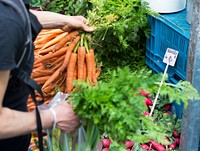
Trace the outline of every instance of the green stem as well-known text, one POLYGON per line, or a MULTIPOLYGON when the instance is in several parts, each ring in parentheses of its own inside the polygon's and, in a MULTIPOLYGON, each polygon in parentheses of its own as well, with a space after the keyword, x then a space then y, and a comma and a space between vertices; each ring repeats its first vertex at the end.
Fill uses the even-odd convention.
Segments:
POLYGON ((108 27, 109 28, 108 26, 102 38, 102 42, 104 40, 106 35, 108 31, 108 27))
POLYGON ((83 43, 85 35, 83 32, 81 35, 81 40, 80 45, 82 48, 84 41, 83 43))
POLYGON ((76 46, 73 52, 76 53, 77 52, 78 48, 80 45, 80 41, 79 41, 76 46))
POLYGON ((87 40, 88 39, 84 38, 84 45, 86 49, 86 53, 89 53, 89 50, 87 40))

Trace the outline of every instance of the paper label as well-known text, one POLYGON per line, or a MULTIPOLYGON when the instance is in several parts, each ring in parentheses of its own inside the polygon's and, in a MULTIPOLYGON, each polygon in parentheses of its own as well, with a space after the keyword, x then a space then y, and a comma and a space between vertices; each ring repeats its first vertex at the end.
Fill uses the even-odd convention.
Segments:
POLYGON ((179 52, 175 50, 170 48, 167 48, 166 52, 164 56, 163 62, 170 65, 170 66, 174 66, 177 59, 178 53, 179 52))

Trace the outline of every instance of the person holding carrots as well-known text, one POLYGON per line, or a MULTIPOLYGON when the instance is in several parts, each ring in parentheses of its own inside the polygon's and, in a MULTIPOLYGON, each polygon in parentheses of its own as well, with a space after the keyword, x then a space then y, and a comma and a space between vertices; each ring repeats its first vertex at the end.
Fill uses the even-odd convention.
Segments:
MULTIPOLYGON (((83 30, 87 32, 91 32, 94 30, 83 23, 87 20, 82 16, 68 16, 46 11, 39 11, 29 10, 29 4, 28 0, 0 0, 0 64, 0 151, 27 151, 30 142, 31 134, 29 134, 37 129, 37 120, 35 112, 27 112, 26 102, 29 94, 28 87, 23 81, 15 77, 15 73, 12 72, 18 64, 19 60, 21 61, 19 67, 30 76, 33 67, 34 57, 32 43, 26 47, 26 51, 29 55, 22 57, 23 52, 27 41, 27 34, 31 36, 33 41, 42 28, 59 28, 66 31, 70 31, 74 29, 83 30), (14 2, 21 8, 20 13, 24 13, 28 14, 29 22, 21 16, 15 11, 19 8, 14 8, 7 3, 14 2), (24 24, 24 19, 28 23, 24 24), (19 59, 23 58, 23 60, 19 59)), ((72 132, 79 124, 79 120, 70 104, 64 102, 54 107, 53 111, 49 110, 44 110, 40 111, 41 124, 43 129, 53 128, 53 125, 68 133, 72 132)))

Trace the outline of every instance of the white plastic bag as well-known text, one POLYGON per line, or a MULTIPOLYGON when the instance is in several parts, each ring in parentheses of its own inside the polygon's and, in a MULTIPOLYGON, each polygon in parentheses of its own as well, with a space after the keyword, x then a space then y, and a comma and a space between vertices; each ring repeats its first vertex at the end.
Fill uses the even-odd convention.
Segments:
MULTIPOLYGON (((47 104, 43 104, 43 105, 41 105, 38 107, 39 110, 45 110, 45 109, 49 109, 53 107, 54 107, 60 103, 65 101, 69 95, 69 94, 66 94, 62 92, 57 92, 57 94, 53 97, 53 99, 50 101, 50 103, 47 105, 47 104)), ((48 146, 48 151, 55 151, 53 150, 53 146, 52 146, 52 139, 51 139, 51 135, 53 131, 51 129, 48 129, 46 130, 47 136, 48 136, 48 143, 47 146, 48 146)), ((61 132, 60 137, 62 137, 62 139, 56 139, 56 141, 59 141, 62 140, 61 142, 63 142, 63 143, 61 143, 63 146, 61 148, 65 149, 63 151, 68 151, 68 149, 67 149, 67 145, 66 145, 67 139, 66 136, 65 136, 66 134, 63 133, 61 132), (64 139, 63 141, 62 139, 64 139)), ((60 142, 56 142, 57 145, 60 145, 60 142)), ((56 132, 60 130, 56 129, 56 132)), ((59 136, 56 136, 54 135, 54 137, 59 137, 59 136)), ((60 147, 60 146, 57 146, 60 147)), ((54 140, 55 141, 55 139, 54 140)), ((55 132, 54 132, 55 133, 55 132)))

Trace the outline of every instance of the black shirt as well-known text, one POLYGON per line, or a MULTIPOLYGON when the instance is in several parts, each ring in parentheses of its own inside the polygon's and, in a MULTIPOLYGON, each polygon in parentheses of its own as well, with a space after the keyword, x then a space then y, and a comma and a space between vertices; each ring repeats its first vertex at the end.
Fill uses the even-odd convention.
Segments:
MULTIPOLYGON (((27 32, 21 17, 19 16, 13 8, 4 4, 0 2, 0 55, 0 71, 7 70, 13 70, 16 66, 17 63, 21 56, 23 49, 24 44, 26 40, 26 32, 27 32)), ((28 96, 28 90, 26 85, 21 81, 14 77, 9 80, 7 89, 3 101, 3 106, 6 107, 17 110, 26 112, 27 108, 26 104, 28 96)), ((0 140, 0 151, 26 151, 30 141, 30 135, 26 135, 24 136, 20 136, 15 138, 0 140)), ((25 63, 19 66, 30 75, 31 71, 32 71, 34 58, 33 50, 28 50, 32 52, 31 53, 30 57, 26 59, 25 63)), ((35 16, 34 16, 29 12, 32 25, 32 30, 33 38, 35 38, 40 30, 41 30, 41 26, 37 20, 35 16)), ((26 3, 28 9, 28 1, 24 0, 26 3)), ((7 122, 5 121, 0 121, 1 122, 7 122)))
MULTIPOLYGON (((8 6, 5 6, 5 4, 0 3, 0 11, 1 9, 0 18, 0 48, 1 46, 0 53, 1 53, 0 58, 0 70, 11 70, 15 68, 17 63, 21 56, 23 49, 24 44, 26 40, 26 33, 22 19, 16 12, 14 9, 8 6)), ((24 110, 25 112, 25 101, 21 101, 21 99, 27 95, 27 89, 25 85, 20 81, 14 78, 13 78, 9 81, 8 86, 3 102, 3 106, 5 106, 14 109, 20 110, 24 110), (20 107, 23 103, 23 109, 20 107)), ((21 68, 25 71, 30 74, 32 69, 33 63, 33 52, 31 49, 32 53, 29 59, 28 57, 27 63, 22 65, 21 68)))

